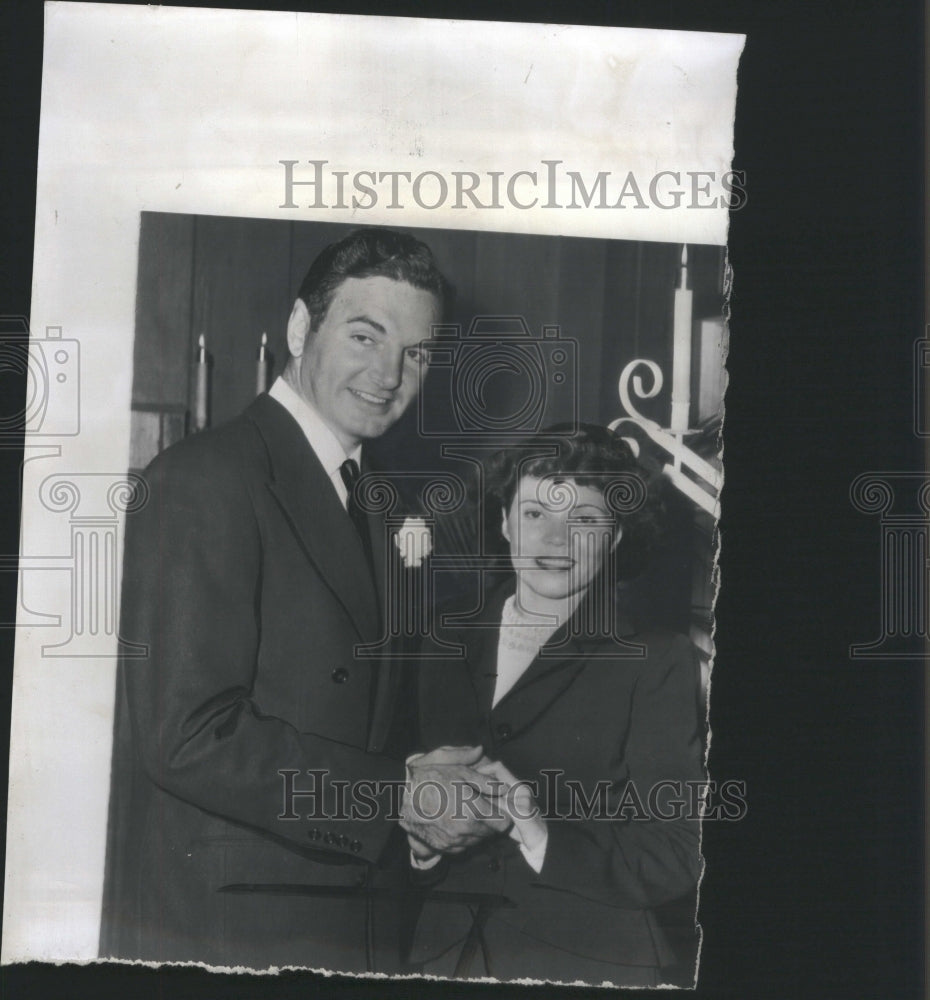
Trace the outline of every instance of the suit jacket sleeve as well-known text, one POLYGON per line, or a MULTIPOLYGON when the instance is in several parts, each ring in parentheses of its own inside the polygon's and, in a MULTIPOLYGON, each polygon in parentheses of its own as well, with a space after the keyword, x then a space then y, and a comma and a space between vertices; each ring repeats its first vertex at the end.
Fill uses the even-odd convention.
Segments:
MULTIPOLYGON (((294 798, 292 811, 286 807, 282 770, 298 771, 293 787, 307 791, 314 783, 307 769, 325 770, 330 778, 402 783, 403 764, 296 728, 285 718, 267 715, 252 697, 261 640, 260 587, 266 553, 249 483, 234 449, 210 449, 193 441, 158 458, 146 473, 151 495, 143 509, 129 518, 124 566, 122 635, 149 646, 148 657, 123 664, 135 743, 144 769, 158 786, 208 812, 242 823, 303 848, 326 848, 375 861, 390 832, 390 788, 381 795, 373 817, 314 818, 312 833, 306 818, 309 811, 336 815, 333 798, 294 798)), ((313 650, 307 649, 307 662, 281 665, 283 669, 313 670, 313 650)))
POLYGON ((613 905, 646 910, 682 895, 695 886, 701 870, 699 821, 692 804, 695 794, 686 783, 701 783, 704 778, 698 709, 698 674, 693 646, 683 635, 662 639, 668 647, 649 659, 634 688, 621 775, 612 784, 606 800, 609 819, 575 818, 549 821, 545 861, 538 880, 613 905))

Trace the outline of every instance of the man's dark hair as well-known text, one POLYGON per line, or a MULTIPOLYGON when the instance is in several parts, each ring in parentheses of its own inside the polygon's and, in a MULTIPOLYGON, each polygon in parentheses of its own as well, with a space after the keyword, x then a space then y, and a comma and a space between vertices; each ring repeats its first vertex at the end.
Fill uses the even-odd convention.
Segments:
POLYGON ((348 278, 387 277, 435 294, 442 308, 449 288, 429 247, 411 235, 381 228, 367 228, 354 231, 343 239, 326 247, 313 262, 298 291, 298 297, 306 304, 311 320, 311 329, 316 330, 323 321, 337 289, 348 278))
MULTIPOLYGON (((604 494, 606 500, 616 490, 616 499, 631 501, 638 497, 636 509, 618 516, 623 532, 618 553, 622 576, 629 577, 641 572, 661 534, 665 510, 661 470, 657 463, 636 456, 627 440, 605 427, 591 424, 580 424, 575 427, 561 425, 550 428, 517 446, 504 449, 492 458, 487 469, 487 496, 506 513, 512 505, 521 478, 528 476, 554 481, 570 480, 580 486, 590 486, 604 494)), ((498 520, 492 516, 488 520, 492 525, 498 520)))

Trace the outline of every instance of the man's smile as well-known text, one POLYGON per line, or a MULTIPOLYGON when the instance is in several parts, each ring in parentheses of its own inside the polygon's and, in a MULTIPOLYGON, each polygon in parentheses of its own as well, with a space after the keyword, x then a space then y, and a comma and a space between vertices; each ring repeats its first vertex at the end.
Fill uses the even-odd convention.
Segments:
POLYGON ((364 391, 349 387, 349 391, 357 398, 376 406, 385 407, 392 401, 392 397, 381 397, 364 391))

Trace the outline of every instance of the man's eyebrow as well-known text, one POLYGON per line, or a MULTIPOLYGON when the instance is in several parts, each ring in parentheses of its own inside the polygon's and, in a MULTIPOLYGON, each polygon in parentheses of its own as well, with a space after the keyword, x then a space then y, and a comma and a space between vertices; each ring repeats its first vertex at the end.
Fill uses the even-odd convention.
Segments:
POLYGON ((348 324, 357 323, 363 323, 371 327, 383 335, 387 334, 386 327, 367 316, 363 314, 352 317, 347 320, 348 324))

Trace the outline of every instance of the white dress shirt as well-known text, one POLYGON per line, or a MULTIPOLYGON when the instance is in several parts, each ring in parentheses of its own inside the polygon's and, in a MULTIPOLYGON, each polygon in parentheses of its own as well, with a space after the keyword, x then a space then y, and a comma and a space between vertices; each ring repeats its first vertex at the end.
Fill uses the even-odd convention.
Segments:
POLYGON ((315 407, 299 395, 280 375, 273 384, 268 394, 285 408, 297 422, 332 483, 343 507, 347 507, 348 494, 340 470, 347 458, 354 459, 360 468, 361 462, 361 445, 357 445, 348 455, 336 436, 315 407))

